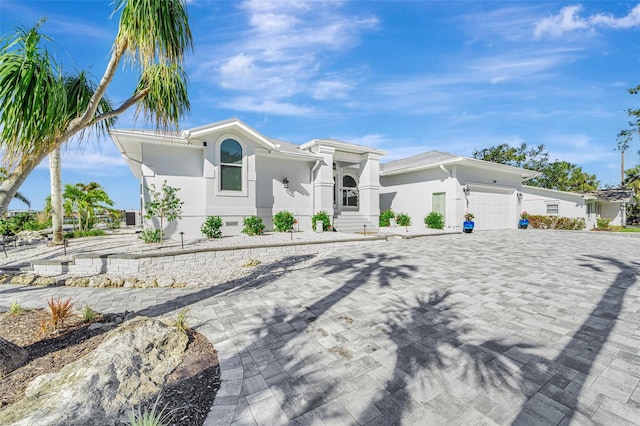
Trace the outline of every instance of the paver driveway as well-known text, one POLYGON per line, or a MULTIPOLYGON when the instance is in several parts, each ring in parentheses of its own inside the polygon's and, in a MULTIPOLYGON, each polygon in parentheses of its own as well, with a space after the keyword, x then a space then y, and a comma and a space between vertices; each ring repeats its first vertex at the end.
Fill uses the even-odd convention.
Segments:
POLYGON ((514 230, 402 240, 346 248, 303 268, 296 268, 296 258, 290 259, 288 270, 211 288, 126 290, 62 288, 52 289, 0 286, 0 306, 17 299, 22 306, 42 306, 50 294, 73 295, 77 302, 87 301, 100 311, 135 310, 146 315, 163 315, 187 305, 200 324, 198 330, 210 338, 220 353, 223 383, 207 422, 211 424, 378 424, 640 424, 640 284, 640 238, 592 233, 514 230))

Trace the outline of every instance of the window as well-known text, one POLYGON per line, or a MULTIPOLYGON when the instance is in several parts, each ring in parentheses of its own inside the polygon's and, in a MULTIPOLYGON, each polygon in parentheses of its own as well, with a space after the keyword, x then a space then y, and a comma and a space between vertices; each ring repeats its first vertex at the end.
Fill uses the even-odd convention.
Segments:
POLYGON ((242 191, 242 160, 243 154, 241 145, 236 141, 232 139, 225 139, 220 146, 220 186, 221 190, 234 191, 242 191))
POLYGON ((343 195, 342 193, 343 201, 343 206, 348 207, 358 207, 358 195, 357 184, 355 180, 352 176, 346 175, 343 178, 343 195))
POLYGON ((551 215, 555 215, 559 214, 559 205, 556 203, 552 203, 554 204, 547 204, 546 207, 546 214, 551 215))
POLYGON ((597 203, 593 202, 589 202, 588 204, 587 202, 587 214, 590 215, 596 214, 596 215, 600 213, 600 207, 597 203))

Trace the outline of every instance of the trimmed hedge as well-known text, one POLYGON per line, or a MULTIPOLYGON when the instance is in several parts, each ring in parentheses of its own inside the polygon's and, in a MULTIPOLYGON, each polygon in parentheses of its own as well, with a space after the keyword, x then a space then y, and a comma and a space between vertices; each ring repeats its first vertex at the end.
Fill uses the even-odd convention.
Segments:
POLYGON ((581 230, 586 228, 585 218, 572 218, 553 216, 529 215, 529 227, 536 229, 547 229, 570 230, 581 230))

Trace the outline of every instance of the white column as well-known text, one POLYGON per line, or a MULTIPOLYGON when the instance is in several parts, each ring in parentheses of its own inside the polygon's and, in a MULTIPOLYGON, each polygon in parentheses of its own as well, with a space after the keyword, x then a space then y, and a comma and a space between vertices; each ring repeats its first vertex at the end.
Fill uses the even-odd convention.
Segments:
POLYGON ((362 159, 360 163, 359 194, 359 210, 360 214, 368 219, 377 227, 380 213, 379 201, 380 185, 379 175, 380 169, 379 164, 380 156, 375 154, 369 153, 361 155, 362 159))
POLYGON ((320 154, 323 158, 319 166, 316 171, 313 182, 314 194, 314 214, 322 210, 326 211, 331 218, 334 214, 333 203, 334 186, 333 175, 333 156, 335 149, 331 147, 322 146, 318 146, 316 153, 320 154))

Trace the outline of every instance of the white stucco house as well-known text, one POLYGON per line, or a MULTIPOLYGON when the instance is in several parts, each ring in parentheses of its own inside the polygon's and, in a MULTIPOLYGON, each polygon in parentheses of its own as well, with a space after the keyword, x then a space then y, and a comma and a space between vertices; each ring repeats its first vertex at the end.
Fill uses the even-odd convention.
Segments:
MULTIPOLYGON (((223 220, 223 235, 240 234, 244 217, 255 215, 261 216, 268 230, 272 229, 272 216, 282 210, 288 210, 297 217, 299 230, 311 230, 311 216, 324 209, 333 219, 333 227, 339 231, 360 231, 365 224, 368 230, 377 230, 380 211, 390 208, 397 213, 404 212, 412 217, 414 229, 424 229, 423 218, 433 210, 444 214, 446 230, 461 231, 465 211, 474 212, 477 230, 516 228, 520 212, 526 210, 533 214, 554 214, 573 217, 584 217, 591 200, 598 200, 598 196, 544 191, 523 184, 526 180, 536 176, 537 172, 436 151, 382 164, 380 160, 387 153, 377 149, 331 139, 314 139, 300 146, 267 137, 238 119, 230 119, 173 133, 139 130, 111 130, 111 136, 133 173, 140 181, 141 211, 149 197, 147 188, 153 185, 160 187, 165 180, 169 186, 181 188, 177 196, 184 202, 181 219, 168 224, 164 230, 167 237, 176 238, 183 231, 185 238, 199 238, 201 226, 207 216, 220 216, 223 220), (553 212, 553 200, 557 200, 558 208, 553 212)), ((598 214, 609 211, 601 206, 598 214)))

